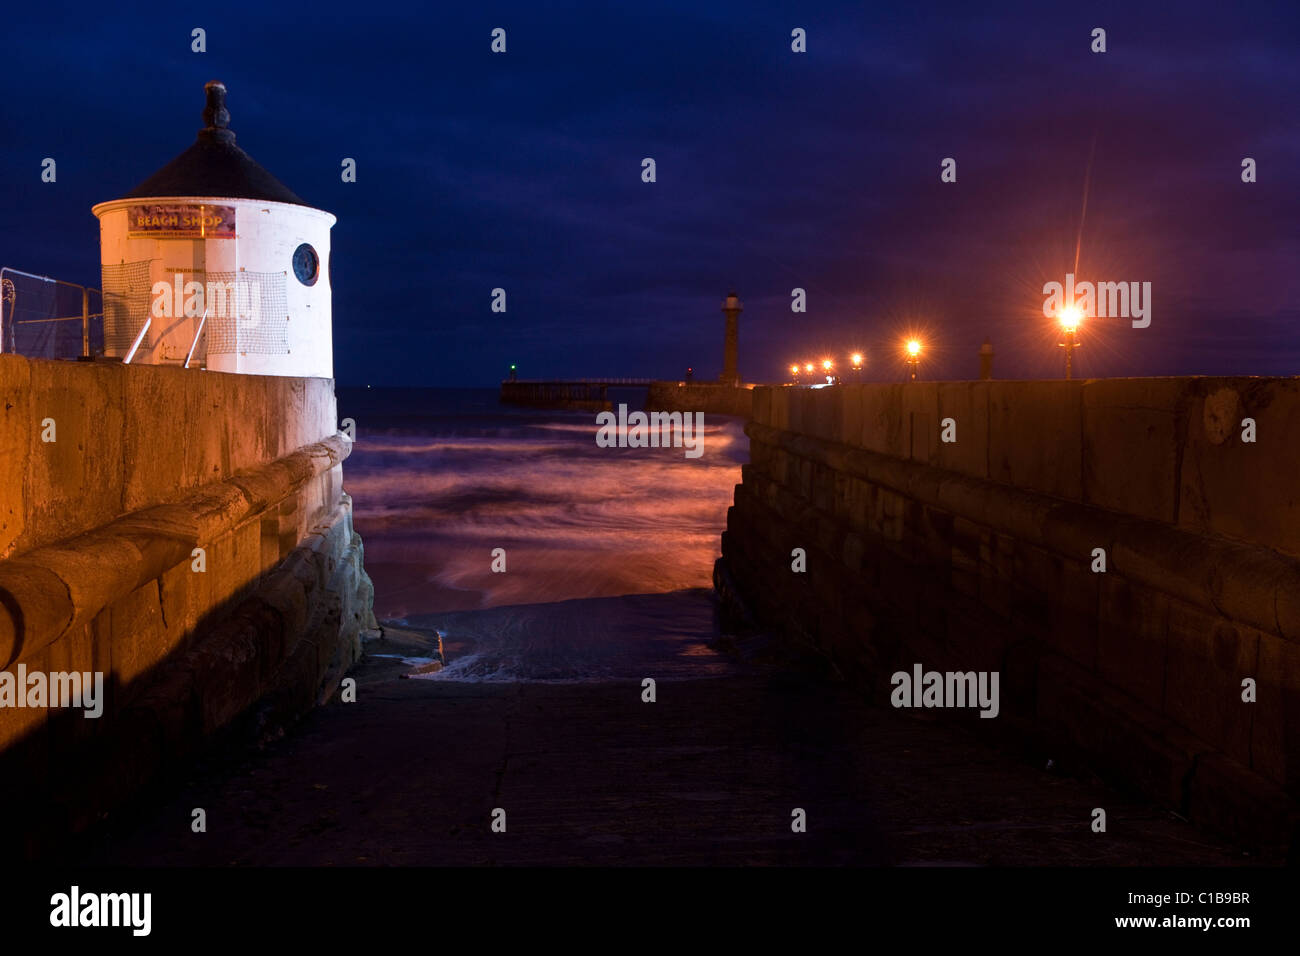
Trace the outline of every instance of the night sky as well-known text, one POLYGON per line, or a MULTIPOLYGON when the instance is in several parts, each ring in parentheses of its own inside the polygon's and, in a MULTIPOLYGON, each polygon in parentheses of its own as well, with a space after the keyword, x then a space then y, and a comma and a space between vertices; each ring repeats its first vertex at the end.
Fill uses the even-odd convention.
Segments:
POLYGON ((98 230, 90 206, 121 196, 191 144, 201 123, 204 81, 224 80, 238 144, 308 202, 337 214, 332 257, 336 378, 343 384, 490 385, 515 361, 522 377, 639 376, 716 376, 721 364, 722 298, 733 285, 743 299, 739 367, 749 381, 779 380, 791 361, 867 351, 869 379, 901 380, 900 336, 918 329, 929 345, 921 377, 976 378, 979 343, 992 339, 997 377, 1058 377, 1062 355, 1043 309, 1042 284, 1073 270, 1086 181, 1079 278, 1153 283, 1151 328, 1101 318, 1086 326, 1076 371, 1086 376, 1299 373, 1300 359, 1300 3, 1143 3, 917 4, 719 2, 668 3, 435 3, 376 13, 372 4, 213 5, 203 13, 88 6, 81 12, 6 9, 3 52, 0 264, 98 286, 98 230), (808 314, 790 313, 791 288, 807 289, 808 314), (206 28, 208 53, 190 53, 191 28, 206 28), (58 160, 58 183, 39 181, 44 156, 58 160), (490 53, 492 28, 507 30, 508 53, 490 53), (490 312, 492 288, 507 289, 508 313, 490 312), (1090 52, 1092 28, 1106 28, 1108 53, 1090 52), (342 158, 358 160, 358 182, 340 182, 342 158), (943 158, 957 159, 957 183, 939 182, 943 158), (790 51, 792 28, 807 30, 808 53, 790 51), (1258 161, 1258 183, 1241 182, 1242 158, 1258 161), (657 160, 657 183, 641 182, 642 158, 657 160))

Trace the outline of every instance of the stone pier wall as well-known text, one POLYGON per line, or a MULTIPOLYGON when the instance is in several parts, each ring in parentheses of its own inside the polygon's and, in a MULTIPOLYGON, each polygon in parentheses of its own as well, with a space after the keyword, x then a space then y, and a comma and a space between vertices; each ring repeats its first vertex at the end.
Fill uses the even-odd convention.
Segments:
POLYGON ((809 644, 888 707, 891 673, 921 663, 927 670, 999 671, 1002 716, 974 722, 1025 735, 1047 754, 1071 759, 1253 846, 1295 845, 1300 777, 1300 380, 1183 378, 1047 382, 928 383, 756 389, 750 455, 730 513, 714 581, 733 606, 779 634, 809 644), (791 570, 795 548, 806 551, 806 573, 791 570), (1242 700, 1245 680, 1255 681, 1257 701, 1242 700), (1243 438, 1246 418, 1254 421, 1254 443, 1243 438))
POLYGON ((647 394, 646 411, 672 411, 727 415, 750 418, 753 407, 754 387, 737 387, 715 383, 686 383, 662 381, 652 383, 647 394))
POLYGON ((34 857, 119 804, 157 771, 239 721, 287 721, 329 696, 359 653, 359 631, 373 623, 372 593, 342 480, 342 464, 352 445, 338 432, 332 380, 232 375, 197 370, 41 361, 0 355, 0 667, 15 681, 19 673, 89 672, 104 675, 104 715, 86 719, 81 709, 0 706, 0 807, 24 821, 25 846, 10 848, 34 857))
POLYGON ((554 409, 599 411, 612 409, 607 394, 608 385, 599 383, 569 382, 538 382, 506 381, 501 384, 500 403, 554 409))

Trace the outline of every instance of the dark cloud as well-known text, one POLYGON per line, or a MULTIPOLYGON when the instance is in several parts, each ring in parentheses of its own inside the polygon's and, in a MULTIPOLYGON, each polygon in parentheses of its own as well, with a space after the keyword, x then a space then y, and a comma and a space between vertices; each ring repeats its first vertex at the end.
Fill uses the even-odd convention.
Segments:
POLYGON ((240 145, 304 198, 333 212, 336 372, 343 382, 490 384, 511 361, 526 375, 715 373, 721 357, 720 299, 733 284, 743 296, 741 370, 752 380, 778 376, 791 359, 864 347, 881 378, 898 372, 892 351, 902 329, 925 328, 934 341, 930 374, 969 378, 983 337, 994 340, 1000 376, 1056 375, 1059 354, 1041 315, 1042 286, 1074 263, 1085 177, 1090 184, 1079 271, 1090 278, 1152 281, 1155 317, 1149 330, 1100 325, 1078 363, 1090 375, 1296 371, 1300 187, 1300 9, 1294 4, 1062 5, 872 4, 678 3, 648 5, 468 3, 384 9, 326 2, 308 8, 226 4, 196 14, 88 8, 79 15, 31 10, 12 14, 3 65, 5 218, 0 247, 2 263, 83 282, 97 280, 97 227, 88 207, 123 194, 188 145, 199 124, 204 80, 224 79, 240 145), (43 156, 59 159, 59 183, 46 187, 37 179, 43 156), (1238 165, 1246 154, 1259 161, 1260 182, 1242 185, 1238 165), (510 294, 506 316, 489 312, 489 291, 500 285, 510 294), (191 27, 208 29, 208 54, 187 52, 191 27), (808 289, 809 314, 788 312, 792 287, 808 289), (809 54, 789 52, 791 27, 808 29, 809 54), (1087 51, 1092 27, 1107 28, 1109 53, 1087 51), (359 183, 339 182, 341 157, 358 159, 359 183), (489 31, 508 29, 509 53, 489 53, 489 31), (958 184, 939 183, 939 161, 958 159, 958 184), (642 157, 658 160, 658 183, 640 182, 642 157))

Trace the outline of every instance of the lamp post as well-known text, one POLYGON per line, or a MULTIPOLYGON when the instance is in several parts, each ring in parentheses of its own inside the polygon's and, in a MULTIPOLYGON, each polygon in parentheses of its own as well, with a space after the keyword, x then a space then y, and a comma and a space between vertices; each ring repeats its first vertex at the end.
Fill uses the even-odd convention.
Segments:
POLYGON ((909 381, 916 381, 919 367, 919 360, 922 349, 922 343, 917 339, 910 339, 905 344, 906 361, 909 368, 909 381))
POLYGON ((797 385, 799 381, 800 366, 797 364, 793 364, 790 368, 792 383, 793 384, 797 385))
POLYGON ((979 350, 980 370, 980 380, 992 380, 992 367, 994 355, 994 351, 988 338, 986 338, 981 346, 979 350))
POLYGON ((1083 317, 1081 311, 1078 307, 1071 305, 1062 309, 1059 315, 1059 319, 1065 340, 1057 345, 1065 349, 1065 378, 1069 381, 1072 377, 1072 360, 1074 350, 1081 346, 1077 339, 1077 333, 1078 327, 1083 317))
POLYGON ((860 382, 864 358, 861 352, 855 352, 850 357, 851 365, 854 371, 854 382, 860 382))
POLYGON ((822 369, 827 381, 827 384, 834 384, 833 365, 832 361, 828 358, 822 361, 822 369))

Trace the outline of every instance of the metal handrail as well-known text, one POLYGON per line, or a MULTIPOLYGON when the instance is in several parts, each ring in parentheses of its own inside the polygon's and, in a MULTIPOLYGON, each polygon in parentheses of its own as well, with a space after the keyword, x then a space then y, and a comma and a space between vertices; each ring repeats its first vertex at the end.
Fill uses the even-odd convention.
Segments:
POLYGON ((205 303, 205 309, 200 321, 190 348, 187 355, 183 368, 188 369, 199 341, 204 329, 208 315, 209 308, 205 303))
POLYGON ((84 318, 102 318, 104 313, 89 313, 89 316, 71 316, 39 319, 17 320, 13 322, 14 325, 27 324, 34 324, 67 321, 80 321, 84 318))
POLYGON ((146 317, 146 320, 140 331, 133 342, 127 354, 123 359, 123 364, 130 364, 136 353, 144 337, 151 326, 152 320, 152 315, 146 317))

